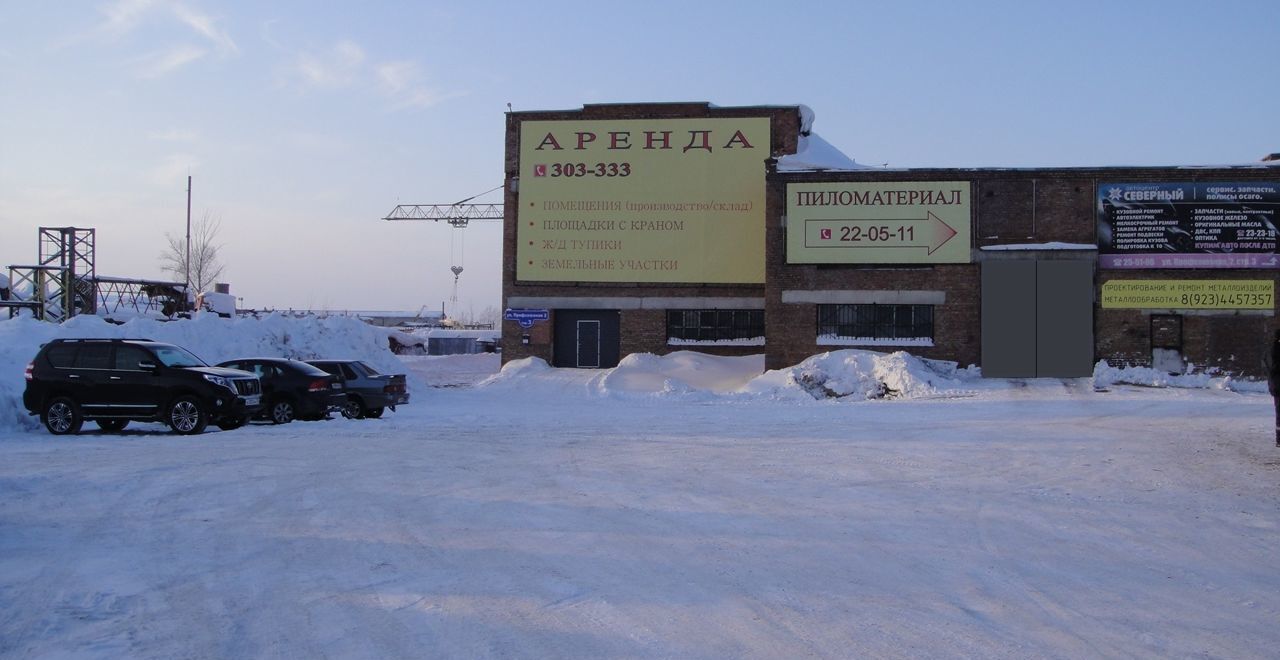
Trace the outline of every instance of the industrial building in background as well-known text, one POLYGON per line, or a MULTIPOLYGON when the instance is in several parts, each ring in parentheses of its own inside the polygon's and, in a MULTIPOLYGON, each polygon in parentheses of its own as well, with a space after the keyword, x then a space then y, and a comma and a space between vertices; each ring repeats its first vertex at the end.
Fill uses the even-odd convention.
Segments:
POLYGON ((1225 166, 887 169, 859 165, 812 132, 813 114, 806 106, 720 107, 704 103, 586 105, 580 110, 507 113, 506 132, 503 269, 503 360, 536 355, 559 367, 607 368, 627 354, 695 350, 719 355, 765 354, 769 369, 792 365, 815 353, 850 347, 909 352, 923 357, 978 365, 990 377, 1077 377, 1090 375, 1097 360, 1177 371, 1196 369, 1257 376, 1275 323, 1280 160, 1225 166))

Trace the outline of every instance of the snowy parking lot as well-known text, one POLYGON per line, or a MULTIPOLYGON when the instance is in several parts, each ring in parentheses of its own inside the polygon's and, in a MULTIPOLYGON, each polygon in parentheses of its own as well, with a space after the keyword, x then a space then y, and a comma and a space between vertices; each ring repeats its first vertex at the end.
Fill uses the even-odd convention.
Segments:
POLYGON ((407 358, 403 363, 417 383, 412 403, 381 419, 298 422, 181 437, 154 423, 57 439, 31 424, 0 428, 0 656, 17 658, 390 657, 1273 657, 1280 646, 1280 454, 1270 435, 1271 402, 1266 392, 1142 387, 1081 381, 964 381, 928 396, 866 400, 785 396, 778 391, 724 393, 732 374, 749 366, 678 354, 606 372, 552 370, 531 363, 474 386, 498 369, 495 355, 407 358))

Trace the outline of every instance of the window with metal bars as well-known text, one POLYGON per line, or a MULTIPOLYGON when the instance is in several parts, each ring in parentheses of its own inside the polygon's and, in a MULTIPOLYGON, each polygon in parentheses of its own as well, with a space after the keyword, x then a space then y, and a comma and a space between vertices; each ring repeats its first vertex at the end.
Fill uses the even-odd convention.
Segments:
POLYGON ((669 340, 696 341, 721 341, 755 339, 764 338, 764 310, 667 310, 667 334, 669 340))
POLYGON ((877 340, 908 339, 917 340, 933 338, 933 305, 881 304, 839 304, 835 305, 818 305, 818 336, 824 337, 877 340))

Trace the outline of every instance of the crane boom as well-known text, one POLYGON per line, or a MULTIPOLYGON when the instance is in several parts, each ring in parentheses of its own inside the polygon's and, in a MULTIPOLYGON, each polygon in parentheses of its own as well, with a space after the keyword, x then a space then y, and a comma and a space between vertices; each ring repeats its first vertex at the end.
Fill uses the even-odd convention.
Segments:
POLYGON ((503 220, 503 204, 459 204, 397 205, 383 220, 389 221, 445 221, 455 227, 466 227, 470 221, 503 220))

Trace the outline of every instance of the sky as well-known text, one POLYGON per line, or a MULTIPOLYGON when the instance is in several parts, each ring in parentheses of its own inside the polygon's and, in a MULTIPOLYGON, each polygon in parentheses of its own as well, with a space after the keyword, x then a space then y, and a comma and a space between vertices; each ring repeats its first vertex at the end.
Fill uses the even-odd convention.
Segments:
MULTIPOLYGON (((1280 70, 1275 66, 1280 2, 1252 2, 747 2, 213 2, 206 0, 0 1, 0 267, 38 261, 38 227, 93 227, 98 275, 173 280, 160 267, 169 236, 185 234, 188 175, 192 178, 192 217, 217 219, 225 280, 246 308, 440 310, 465 318, 501 306, 501 225, 477 222, 462 231, 439 223, 381 221, 398 204, 452 203, 503 185, 504 112, 579 108, 586 103, 708 101, 722 106, 806 103, 817 113, 813 130, 860 163, 893 167, 999 167, 1244 164, 1280 150, 1280 70), (456 289, 451 266, 464 267, 456 289)), ((474 201, 502 202, 499 190, 474 201)))

